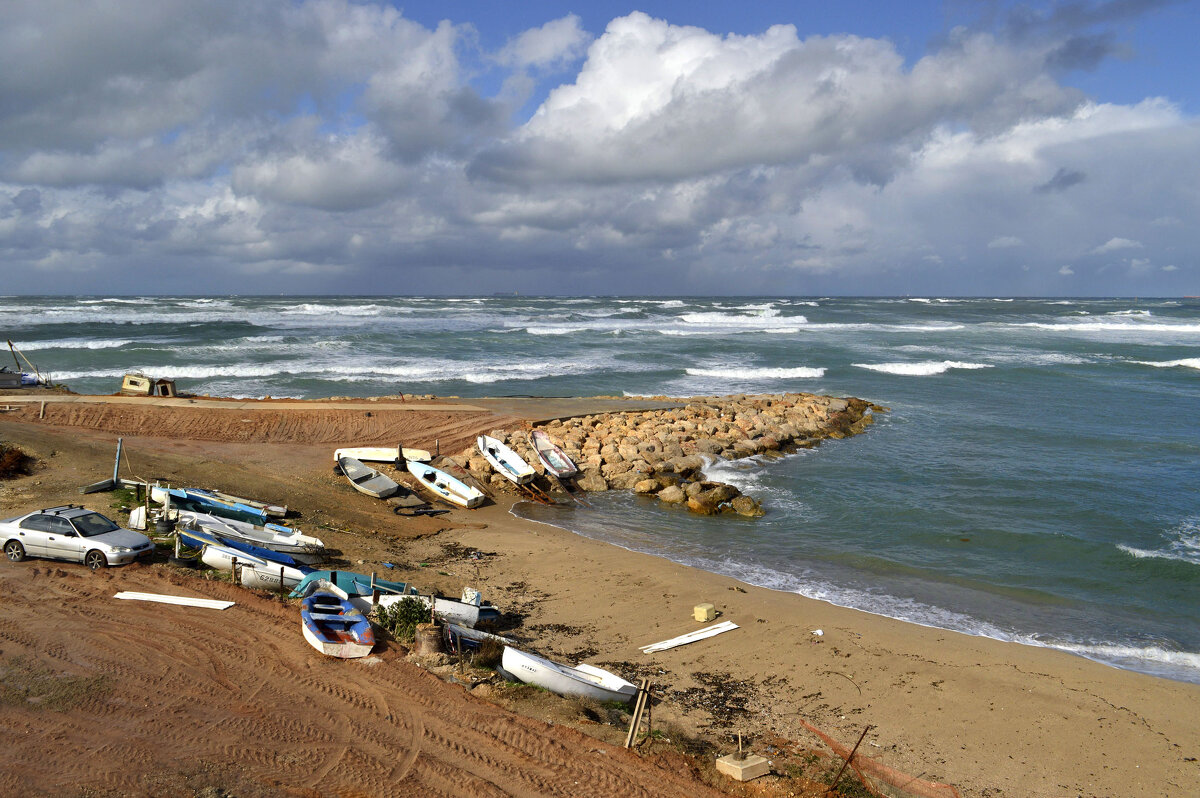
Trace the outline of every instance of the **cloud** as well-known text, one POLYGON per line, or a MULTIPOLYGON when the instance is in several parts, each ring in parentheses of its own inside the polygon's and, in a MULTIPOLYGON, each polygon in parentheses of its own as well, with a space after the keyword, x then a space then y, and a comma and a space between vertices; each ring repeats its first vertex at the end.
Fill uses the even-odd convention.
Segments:
POLYGON ((1120 269, 1088 271, 1069 284, 1102 295, 1173 285, 1167 266, 1200 256, 1198 234, 1182 220, 1200 217, 1200 122, 1166 97, 1122 105, 1089 100, 1062 80, 1064 72, 1119 52, 1111 24, 1149 6, 1133 2, 1068 4, 950 31, 933 47, 908 59, 888 40, 851 35, 805 36, 789 24, 746 35, 727 35, 634 12, 592 33, 572 14, 515 34, 497 52, 484 52, 470 19, 423 26, 388 4, 345 0, 212 1, 120 0, 62 15, 53 3, 13 0, 0 32, 0 241, 7 291, 46 291, 65 285, 88 291, 195 291, 194 274, 205 274, 207 291, 389 291, 700 292, 1044 293, 1059 291, 1080 254, 1137 253, 1120 269))
POLYGON ((1058 274, 1065 276, 1070 276, 1076 274, 1070 265, 1062 265, 1058 270, 1058 274))
POLYGON ((1173 264, 1162 266, 1161 271, 1166 272, 1173 272, 1178 271, 1178 267, 1173 264))
POLYGON ((1059 168, 1051 179, 1044 183, 1039 185, 1034 188, 1035 193, 1046 193, 1061 192, 1084 181, 1087 177, 1083 172, 1059 168))
POLYGON ((1124 238, 1117 237, 1113 237, 1103 244, 1094 248, 1089 254, 1103 254, 1124 249, 1139 248, 1143 246, 1140 242, 1124 238))
POLYGON ((581 21, 577 15, 572 14, 546 23, 540 27, 526 31, 507 43, 497 55, 495 60, 504 65, 519 68, 535 67, 546 68, 561 66, 577 59, 582 55, 591 37, 580 27, 581 21))

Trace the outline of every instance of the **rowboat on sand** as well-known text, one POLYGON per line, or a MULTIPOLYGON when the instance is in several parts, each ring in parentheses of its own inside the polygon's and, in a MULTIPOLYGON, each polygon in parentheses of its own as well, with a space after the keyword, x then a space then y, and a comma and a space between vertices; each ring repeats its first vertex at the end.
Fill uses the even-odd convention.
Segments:
POLYGON ((351 604, 346 593, 331 583, 318 581, 313 589, 303 598, 301 608, 301 620, 304 637, 316 650, 326 655, 341 658, 356 658, 368 655, 376 642, 369 618, 351 604))
POLYGON ((353 487, 360 492, 373 497, 383 499, 395 494, 399 487, 397 483, 389 477, 365 465, 360 461, 352 457, 342 456, 337 461, 340 470, 347 478, 353 487))
POLYGON ((287 554, 300 561, 315 561, 324 555, 324 543, 318 538, 306 535, 290 527, 272 523, 258 525, 194 511, 180 510, 177 514, 179 522, 197 526, 227 540, 242 542, 287 554))
POLYGON ((265 509, 250 504, 228 501, 217 496, 213 493, 202 489, 186 488, 175 488, 153 485, 149 487, 151 500, 172 508, 190 510, 257 524, 266 524, 271 516, 265 509))
POLYGON ((480 490, 465 483, 440 469, 424 463, 408 462, 408 470, 422 487, 445 500, 466 508, 474 508, 483 503, 485 496, 480 490))
POLYGON ((560 479, 567 479, 578 473, 578 468, 565 451, 551 440, 550 436, 544 430, 536 429, 529 434, 530 443, 546 471, 560 479))
POLYGON ((531 482, 536 475, 535 470, 509 447, 497 439, 486 435, 480 435, 477 439, 477 446, 480 452, 496 471, 514 483, 520 485, 531 482))
POLYGON ((637 686, 614 674, 591 665, 581 664, 573 667, 561 664, 515 648, 511 646, 505 646, 502 659, 502 668, 508 674, 523 682, 544 688, 559 695, 589 698, 600 701, 613 701, 627 703, 637 695, 637 686))
POLYGON ((401 461, 422 462, 428 462, 432 460, 432 454, 427 450, 405 447, 347 447, 334 450, 334 458, 335 462, 345 455, 364 462, 400 463, 401 461))

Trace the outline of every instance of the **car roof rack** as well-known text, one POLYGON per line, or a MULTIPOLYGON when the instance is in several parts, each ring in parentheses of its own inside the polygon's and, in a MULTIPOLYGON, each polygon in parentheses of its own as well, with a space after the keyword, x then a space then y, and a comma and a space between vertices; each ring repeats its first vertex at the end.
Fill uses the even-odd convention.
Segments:
POLYGON ((67 504, 43 509, 39 511, 42 513, 52 513, 56 515, 60 515, 64 512, 74 509, 84 509, 82 505, 67 504))

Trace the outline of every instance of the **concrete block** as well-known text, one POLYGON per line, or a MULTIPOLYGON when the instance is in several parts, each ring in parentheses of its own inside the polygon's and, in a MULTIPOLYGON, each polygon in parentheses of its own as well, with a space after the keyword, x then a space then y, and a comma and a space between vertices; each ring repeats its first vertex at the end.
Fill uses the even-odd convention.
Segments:
POLYGON ((716 616, 714 605, 711 603, 702 603, 695 606, 693 612, 693 616, 696 621, 706 622, 714 620, 716 616))
POLYGON ((730 754, 716 759, 716 767, 718 771, 725 774, 738 781, 744 782, 767 774, 771 771, 768 760, 760 755, 750 754, 741 757, 737 754, 730 754))

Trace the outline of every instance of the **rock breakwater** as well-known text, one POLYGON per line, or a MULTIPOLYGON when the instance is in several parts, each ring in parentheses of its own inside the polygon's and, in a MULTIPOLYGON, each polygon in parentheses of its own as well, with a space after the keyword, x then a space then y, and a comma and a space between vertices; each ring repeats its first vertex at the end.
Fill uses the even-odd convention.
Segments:
MULTIPOLYGON (((703 397, 675 400, 679 405, 659 410, 610 412, 556 420, 539 426, 574 460, 580 472, 575 481, 579 488, 591 492, 619 489, 654 496, 667 503, 683 505, 700 515, 733 512, 750 518, 764 515, 760 503, 729 485, 705 480, 703 470, 713 459, 738 459, 760 455, 771 457, 815 446, 827 438, 841 438, 862 432, 874 421, 873 412, 887 410, 858 398, 839 398, 803 393, 703 397)), ((515 486, 496 472, 473 447, 451 458, 493 489, 516 492, 515 486)), ((488 434, 502 441, 532 465, 540 467, 526 430, 495 430, 488 434)), ((544 474, 537 478, 545 490, 556 488, 544 474)))

